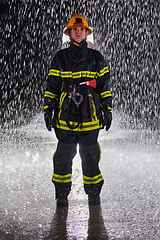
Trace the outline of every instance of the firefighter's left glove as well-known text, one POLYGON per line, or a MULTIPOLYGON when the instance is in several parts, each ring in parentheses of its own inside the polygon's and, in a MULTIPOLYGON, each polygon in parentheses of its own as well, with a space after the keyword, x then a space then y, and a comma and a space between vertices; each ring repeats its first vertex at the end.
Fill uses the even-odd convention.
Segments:
POLYGON ((106 131, 108 131, 111 126, 112 120, 112 114, 111 110, 106 109, 104 110, 103 108, 104 116, 104 124, 106 128, 106 131))

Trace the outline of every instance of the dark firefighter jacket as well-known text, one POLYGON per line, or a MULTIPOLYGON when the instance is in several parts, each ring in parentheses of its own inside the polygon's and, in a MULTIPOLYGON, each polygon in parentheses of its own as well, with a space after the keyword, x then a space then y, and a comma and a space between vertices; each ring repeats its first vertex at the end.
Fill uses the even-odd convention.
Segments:
POLYGON ((73 44, 72 42, 68 48, 59 50, 56 54, 52 62, 50 71, 48 75, 47 84, 44 96, 44 109, 50 108, 55 99, 58 103, 54 110, 53 126, 56 128, 74 132, 84 132, 102 128, 104 127, 102 111, 102 108, 111 109, 112 96, 109 87, 109 69, 105 64, 104 59, 101 53, 95 50, 91 49, 87 47, 87 42, 85 42, 79 52, 74 48, 73 44), (90 83, 95 81, 97 86, 90 86, 90 83))

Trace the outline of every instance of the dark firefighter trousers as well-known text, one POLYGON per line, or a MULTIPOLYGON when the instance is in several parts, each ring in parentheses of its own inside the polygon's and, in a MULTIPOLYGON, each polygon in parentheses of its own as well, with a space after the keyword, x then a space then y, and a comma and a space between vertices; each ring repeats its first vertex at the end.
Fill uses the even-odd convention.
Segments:
POLYGON ((102 186, 104 182, 102 175, 99 168, 99 164, 101 152, 100 151, 100 147, 97 141, 99 132, 98 130, 91 131, 87 133, 72 133, 68 133, 66 134, 59 129, 55 129, 56 136, 58 140, 57 148, 53 156, 53 166, 54 170, 52 178, 52 182, 54 183, 56 192, 56 198, 61 194, 69 195, 71 188, 72 180, 71 182, 72 170, 72 161, 75 156, 77 152, 77 144, 79 144, 79 151, 82 162, 82 169, 83 175, 84 189, 86 194, 95 193, 100 193, 102 186))

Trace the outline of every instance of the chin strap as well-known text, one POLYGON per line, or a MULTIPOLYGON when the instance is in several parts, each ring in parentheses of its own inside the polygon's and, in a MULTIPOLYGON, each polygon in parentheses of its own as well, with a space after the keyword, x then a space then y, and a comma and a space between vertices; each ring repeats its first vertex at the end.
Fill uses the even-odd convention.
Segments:
POLYGON ((83 45, 86 39, 82 40, 80 43, 75 41, 73 38, 70 38, 72 42, 75 42, 76 44, 83 45))

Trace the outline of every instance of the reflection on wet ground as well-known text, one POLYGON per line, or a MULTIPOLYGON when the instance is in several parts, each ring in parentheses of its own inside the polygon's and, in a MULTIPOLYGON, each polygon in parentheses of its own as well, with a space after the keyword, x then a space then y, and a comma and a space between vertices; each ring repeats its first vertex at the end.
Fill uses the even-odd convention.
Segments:
POLYGON ((88 235, 87 239, 90 240, 105 239, 105 240, 109 239, 106 228, 105 227, 103 218, 102 213, 101 206, 89 206, 89 213, 88 230, 88 235))
MULTIPOLYGON (((99 240, 105 240, 109 239, 106 228, 105 227, 103 218, 102 213, 101 206, 89 206, 89 211, 88 228, 87 235, 89 235, 85 238, 82 236, 75 236, 74 240, 75 239, 99 240)), ((57 207, 56 210, 55 214, 52 220, 50 227, 49 235, 43 239, 46 240, 52 239, 59 240, 65 240, 70 239, 67 232, 67 223, 68 207, 57 207)))
POLYGON ((102 155, 100 165, 105 182, 101 194, 101 206, 88 206, 87 197, 84 192, 80 158, 77 155, 73 161, 72 190, 69 196, 69 208, 56 208, 54 189, 51 179, 52 175, 52 156, 56 148, 56 139, 53 132, 51 133, 47 132, 44 125, 42 116, 34 120, 28 125, 6 133, 1 136, 0 153, 1 159, 0 164, 1 186, 0 209, 0 240, 38 240, 42 239, 73 240, 94 240, 109 239, 113 240, 132 239, 144 240, 149 239, 160 239, 160 160, 160 154, 159 135, 155 132, 152 134, 145 131, 129 131, 120 129, 113 125, 109 132, 102 131, 99 140, 102 151, 102 155))
POLYGON ((50 227, 49 234, 48 236, 44 238, 44 240, 53 239, 62 239, 66 240, 68 239, 67 237, 67 233, 66 224, 68 212, 68 207, 57 207, 56 210, 55 214, 52 220, 50 227))

